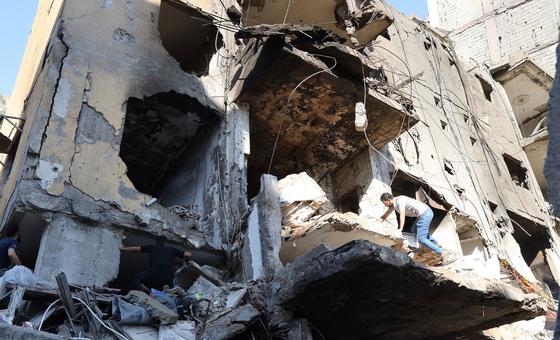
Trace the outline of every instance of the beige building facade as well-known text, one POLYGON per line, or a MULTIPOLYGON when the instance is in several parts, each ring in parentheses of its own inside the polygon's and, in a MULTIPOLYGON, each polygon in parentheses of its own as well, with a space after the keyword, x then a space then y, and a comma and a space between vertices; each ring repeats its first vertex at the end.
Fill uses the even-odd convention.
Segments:
MULTIPOLYGON (((298 1, 74 0, 41 1, 8 111, 19 118, 16 131, 4 134, 16 147, 5 153, 0 202, 1 224, 20 223, 23 258, 42 284, 53 284, 55 274, 63 270, 71 283, 129 289, 132 275, 147 264, 120 253, 121 244, 149 243, 158 236, 198 254, 201 263, 222 269, 224 282, 241 285, 264 300, 243 299, 252 316, 242 327, 234 322, 218 329, 197 323, 202 338, 228 338, 261 330, 297 340, 303 331, 336 339, 352 337, 421 339, 427 337, 473 336, 489 329, 528 319, 545 335, 545 315, 560 280, 560 243, 549 207, 542 194, 514 109, 509 101, 508 72, 498 75, 481 64, 473 66, 455 47, 455 39, 421 21, 404 16, 382 1, 298 1), (426 201, 436 213, 430 232, 459 259, 448 267, 437 266, 437 258, 416 244, 410 220, 402 233, 396 229, 396 215, 383 224, 379 220, 385 209, 378 197, 386 191, 426 201), (405 244, 414 249, 411 259, 405 252, 405 244)), ((232 311, 208 306, 210 320, 232 311)))

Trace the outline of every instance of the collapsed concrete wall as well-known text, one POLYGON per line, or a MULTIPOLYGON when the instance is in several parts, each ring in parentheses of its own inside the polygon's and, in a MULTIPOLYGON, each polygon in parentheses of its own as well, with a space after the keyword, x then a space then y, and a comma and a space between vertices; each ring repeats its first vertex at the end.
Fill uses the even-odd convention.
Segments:
MULTIPOLYGON (((378 282, 388 275, 385 289, 366 299, 379 299, 397 277, 411 278, 418 274, 434 296, 441 291, 458 305, 468 302, 467 296, 483 299, 496 293, 491 286, 503 293, 491 320, 479 320, 479 304, 465 311, 470 324, 458 320, 436 335, 464 334, 543 314, 541 306, 557 283, 559 241, 553 222, 522 147, 510 104, 504 97, 505 90, 483 67, 467 69, 449 41, 423 22, 407 18, 379 1, 300 3, 290 12, 291 1, 263 2, 152 0, 136 2, 75 0, 59 3, 59 17, 42 28, 53 33, 44 40, 46 55, 21 111, 26 118, 13 164, 4 170, 8 178, 0 199, 3 222, 18 222, 25 213, 37 214, 46 222, 34 268, 41 281, 52 284, 54 271, 63 270, 74 284, 109 285, 120 273, 118 248, 126 233, 152 240, 157 236, 205 254, 224 254, 226 280, 246 285, 254 297, 246 305, 251 315, 240 328, 227 326, 228 315, 217 309, 211 319, 222 332, 240 333, 248 327, 264 327, 280 334, 305 330, 299 312, 314 321, 317 312, 309 301, 315 282, 300 280, 297 293, 286 290, 294 269, 304 266, 327 246, 338 248, 327 255, 331 260, 309 268, 313 275, 360 277, 360 272, 378 282), (418 245, 408 220, 403 234, 397 230, 395 214, 382 224, 378 219, 386 209, 378 198, 386 191, 426 201, 436 213, 431 230, 447 249, 457 252, 459 260, 442 272, 430 267, 442 261, 418 245), (462 288, 451 277, 453 270, 481 279, 485 286, 462 288), (79 257, 71 257, 86 243, 93 244, 79 257), (337 23, 322 24, 316 20, 332 17, 337 23), (414 263, 404 254, 414 247, 414 263), (373 275, 375 266, 383 267, 385 274, 373 275), (266 322, 252 323, 261 312, 266 322), (270 295, 272 287, 283 292, 270 295), (528 295, 537 292, 546 298, 528 295)), ((400 333, 372 326, 369 335, 392 334, 421 338, 428 330, 400 333)), ((321 291, 344 295, 341 280, 323 279, 321 291)), ((403 322, 388 323, 365 314, 359 328, 371 323, 393 327, 403 322)), ((320 324, 334 335, 343 330, 339 325, 320 324)), ((399 293, 406 299, 408 287, 402 285, 399 293)), ((430 325, 442 314, 430 315, 430 325)), ((357 295, 348 308, 359 304, 357 295)), ((50 13, 39 12, 38 16, 50 18, 50 13)))

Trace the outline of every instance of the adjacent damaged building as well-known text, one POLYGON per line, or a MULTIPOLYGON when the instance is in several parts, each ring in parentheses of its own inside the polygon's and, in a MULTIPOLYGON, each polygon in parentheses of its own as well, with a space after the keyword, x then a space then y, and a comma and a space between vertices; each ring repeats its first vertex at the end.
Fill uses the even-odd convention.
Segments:
MULTIPOLYGON (((558 45, 560 28, 560 2, 553 0, 505 0, 495 1, 487 0, 477 1, 429 0, 430 24, 445 32, 455 44, 457 50, 467 61, 489 70, 493 78, 502 84, 505 90, 522 137, 521 142, 543 193, 547 198, 547 182, 545 178, 543 168, 549 141, 549 134, 547 127, 549 109, 548 100, 556 65, 556 49, 558 45)), ((481 85, 490 90, 482 78, 481 85)))
POLYGON ((63 271, 71 285, 131 290, 132 275, 147 265, 147 260, 120 253, 121 244, 149 244, 157 237, 192 251, 199 277, 184 267, 176 274, 184 289, 194 289, 208 298, 196 321, 196 332, 201 339, 250 338, 328 339, 499 337, 502 332, 524 332, 522 324, 495 328, 528 319, 535 333, 545 333, 545 314, 554 310, 560 276, 560 244, 553 217, 530 165, 505 84, 495 81, 487 68, 468 65, 458 56, 451 40, 421 20, 405 17, 381 0, 300 1, 282 0, 41 0, 16 85, 1 123, 2 183, 0 201, 1 224, 18 223, 22 232, 21 257, 41 284, 56 287, 57 275, 63 271), (438 256, 418 247, 409 220, 403 233, 397 230, 395 215, 382 224, 378 219, 386 209, 378 198, 385 192, 417 198, 431 205, 435 213, 431 231, 444 247, 460 255, 458 261, 443 267, 438 256))

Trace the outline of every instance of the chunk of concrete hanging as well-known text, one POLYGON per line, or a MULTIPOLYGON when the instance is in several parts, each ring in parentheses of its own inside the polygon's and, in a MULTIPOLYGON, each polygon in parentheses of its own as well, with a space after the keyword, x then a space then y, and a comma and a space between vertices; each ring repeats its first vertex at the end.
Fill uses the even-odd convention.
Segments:
POLYGON ((278 185, 278 181, 276 177, 271 175, 263 175, 261 178, 259 194, 252 201, 253 207, 249 216, 247 237, 242 252, 244 276, 248 279, 257 279, 263 277, 270 277, 276 272, 283 267, 279 257, 281 242, 282 216, 280 206, 278 185))
MULTIPOLYGON (((303 43, 297 47, 280 39, 273 40, 268 39, 258 54, 253 57, 257 59, 254 71, 247 75, 237 102, 239 106, 248 109, 251 115, 252 166, 258 174, 267 172, 270 162, 270 150, 276 149, 271 170, 281 178, 297 171, 312 169, 318 178, 337 168, 344 162, 366 149, 368 145, 364 136, 354 128, 356 98, 364 98, 364 85, 361 77, 361 59, 348 54, 348 58, 322 57, 312 54, 317 50, 312 44, 305 47, 303 43), (285 86, 289 83, 297 84, 313 73, 313 79, 302 83, 294 92, 294 86, 285 86), (280 131, 281 136, 276 143, 274 138, 270 138, 269 131, 280 131), (353 73, 344 70, 360 70, 359 80, 353 73), (251 108, 261 107, 258 111, 251 108)), ((417 115, 409 113, 402 104, 370 89, 366 94, 367 98, 366 110, 368 121, 376 123, 368 126, 367 132, 371 145, 379 149, 403 132, 401 122, 406 118, 411 124, 406 124, 407 129, 418 122, 417 115)), ((346 55, 345 49, 334 49, 339 54, 346 55)))
POLYGON ((359 338, 364 339, 423 339, 428 333, 431 338, 441 337, 448 338, 459 335, 468 334, 520 320, 529 319, 545 314, 546 302, 536 294, 524 294, 520 289, 496 280, 489 280, 467 273, 439 273, 422 266, 415 265, 405 254, 361 240, 351 242, 334 250, 323 248, 319 251, 313 251, 301 257, 278 273, 268 287, 268 294, 275 303, 308 320, 331 339, 359 338))
POLYGON ((251 26, 255 23, 274 24, 286 23, 316 25, 320 22, 322 27, 340 36, 357 39, 362 44, 372 41, 389 27, 394 19, 386 13, 385 6, 380 0, 357 0, 336 1, 326 0, 304 1, 276 0, 262 0, 258 1, 243 1, 243 26, 251 26), (349 33, 345 25, 346 20, 355 30, 349 33))

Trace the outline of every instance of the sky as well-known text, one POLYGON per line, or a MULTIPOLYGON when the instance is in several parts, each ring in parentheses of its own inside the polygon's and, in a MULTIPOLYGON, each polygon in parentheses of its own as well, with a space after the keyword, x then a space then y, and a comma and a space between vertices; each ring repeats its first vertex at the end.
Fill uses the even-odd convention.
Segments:
POLYGON ((407 15, 415 14, 419 17, 423 19, 427 19, 428 15, 427 0, 386 0, 387 4, 388 3, 403 13, 407 15))
POLYGON ((0 13, 0 94, 10 95, 19 67, 31 28, 35 13, 38 0, 11 0, 9 1, 3 1, 0 13))
MULTIPOLYGON (((9 0, 2 4, 2 11, 0 11, 0 94, 10 95, 14 84, 32 24, 38 0, 9 0)), ((426 19, 427 17, 427 9, 426 0, 385 0, 390 4, 406 15, 415 14, 420 17, 426 19)))

